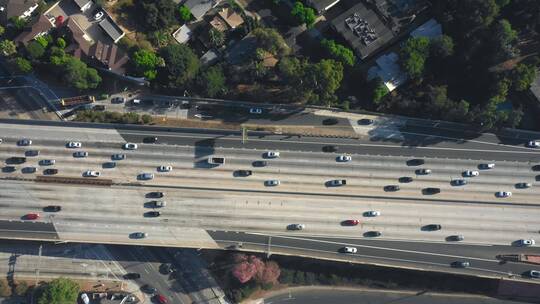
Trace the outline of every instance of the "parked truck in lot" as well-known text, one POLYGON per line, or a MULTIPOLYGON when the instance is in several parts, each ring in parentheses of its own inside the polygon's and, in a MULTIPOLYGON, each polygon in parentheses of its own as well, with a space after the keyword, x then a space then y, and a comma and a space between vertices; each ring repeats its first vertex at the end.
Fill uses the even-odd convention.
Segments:
POLYGON ((208 164, 215 165, 221 165, 225 164, 225 159, 226 158, 217 156, 213 156, 208 158, 208 164))
POLYGON ((84 95, 82 96, 78 96, 66 98, 61 99, 61 103, 62 107, 69 107, 77 105, 88 104, 94 103, 95 101, 95 97, 90 95, 84 95))

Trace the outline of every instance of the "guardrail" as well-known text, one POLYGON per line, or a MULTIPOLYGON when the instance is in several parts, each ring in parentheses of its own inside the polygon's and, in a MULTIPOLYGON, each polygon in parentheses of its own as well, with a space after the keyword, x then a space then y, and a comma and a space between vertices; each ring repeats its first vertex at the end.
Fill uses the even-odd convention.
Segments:
POLYGON ((73 177, 48 176, 40 176, 42 175, 36 177, 35 181, 38 182, 52 183, 73 184, 87 184, 92 185, 111 186, 113 183, 111 179, 100 179, 102 178, 96 179, 91 178, 73 177))

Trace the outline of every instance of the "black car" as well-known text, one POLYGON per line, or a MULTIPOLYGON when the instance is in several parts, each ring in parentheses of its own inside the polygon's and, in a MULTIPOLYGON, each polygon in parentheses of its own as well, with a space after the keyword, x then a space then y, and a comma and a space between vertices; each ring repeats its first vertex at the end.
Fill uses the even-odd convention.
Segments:
POLYGON ((401 177, 397 180, 401 183, 409 183, 413 181, 413 178, 411 177, 401 177))
POLYGON ((50 205, 43 208, 44 213, 45 212, 57 212, 61 211, 61 206, 55 205, 50 205))
POLYGON ((157 291, 158 290, 154 287, 150 285, 146 284, 144 285, 140 288, 141 290, 142 291, 147 294, 155 294, 157 291))
POLYGON ((54 175, 58 173, 58 169, 45 169, 43 172, 44 175, 54 175))
POLYGON ((338 151, 338 147, 334 145, 326 145, 328 146, 324 146, 322 149, 323 152, 336 152, 338 151))
POLYGON ((162 192, 149 192, 147 195, 147 197, 152 198, 162 198, 164 197, 164 193, 162 192))
POLYGON ((466 261, 456 261, 449 264, 454 268, 466 268, 470 266, 470 262, 466 261))
POLYGON ((2 172, 7 173, 11 173, 16 171, 16 168, 13 166, 6 166, 2 168, 2 172))
POLYGON ((436 188, 430 187, 428 188, 424 188, 422 191, 423 194, 430 195, 437 194, 441 192, 440 188, 436 188))
POLYGON ((362 234, 366 237, 378 237, 382 235, 382 233, 378 231, 369 231, 362 234))
POLYGON ((358 120, 358 124, 361 125, 370 125, 374 123, 374 120, 373 119, 369 119, 366 118, 358 120))
POLYGON ((158 137, 145 137, 143 140, 144 143, 156 143, 158 141, 158 137))
POLYGON ((21 164, 26 162, 26 157, 11 157, 6 160, 7 165, 8 164, 21 164))
POLYGON ((388 185, 384 187, 384 191, 389 192, 395 192, 400 190, 400 187, 397 185, 388 185))
POLYGON ((268 161, 260 160, 259 161, 255 161, 252 163, 253 167, 266 167, 268 163, 266 162, 268 161))
POLYGON ((158 217, 162 214, 161 213, 160 211, 148 211, 150 212, 146 212, 145 215, 145 216, 150 217, 158 217))
POLYGON ((39 155, 40 151, 38 150, 29 150, 25 151, 25 156, 30 157, 34 157, 39 155))
POLYGON ((422 230, 430 231, 434 231, 441 230, 442 228, 442 226, 438 224, 429 224, 424 226, 423 225, 422 230))
POLYGON ((447 239, 449 241, 455 241, 457 242, 462 241, 464 240, 464 236, 462 235, 450 235, 452 236, 448 236, 447 239))
POLYGON ((338 119, 334 118, 326 118, 328 119, 324 119, 322 122, 323 125, 335 125, 339 123, 338 119))
POLYGON ((252 171, 250 170, 236 170, 235 173, 236 177, 237 176, 245 177, 250 176, 252 175, 252 171))
POLYGON ((116 162, 106 162, 104 163, 103 163, 102 167, 105 168, 115 168, 116 166, 116 162))
POLYGON ((133 280, 135 279, 139 279, 141 277, 139 273, 127 273, 122 277, 125 279, 133 280))
POLYGON ((467 183, 467 181, 463 179, 456 179, 451 181, 451 185, 455 186, 459 186, 466 185, 467 183))
POLYGON ((34 173, 38 170, 37 169, 36 167, 25 167, 21 169, 21 172, 24 173, 28 174, 33 173, 34 173))
POLYGON ((532 170, 535 171, 540 171, 540 165, 534 165, 533 167, 532 165, 532 170))
POLYGON ((417 166, 425 164, 425 161, 422 159, 413 159, 409 160, 405 163, 409 166, 417 166))

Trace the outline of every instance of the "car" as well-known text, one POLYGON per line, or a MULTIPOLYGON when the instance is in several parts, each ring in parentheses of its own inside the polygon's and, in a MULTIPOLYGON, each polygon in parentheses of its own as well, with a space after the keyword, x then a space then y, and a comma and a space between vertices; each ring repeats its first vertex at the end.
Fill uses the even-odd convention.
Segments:
POLYGON ((422 230, 431 231, 435 231, 443 229, 441 228, 443 227, 439 224, 429 224, 424 226, 423 225, 422 230))
POLYGON ((441 190, 442 189, 433 187, 430 187, 422 189, 422 193, 425 195, 432 195, 437 194, 441 192, 441 190))
POLYGON ((160 201, 154 200, 149 202, 150 206, 152 206, 154 208, 161 208, 166 206, 167 205, 166 201, 160 201))
POLYGON ((453 186, 462 186, 467 184, 467 181, 463 179, 453 179, 455 180, 451 180, 450 184, 453 186))
POLYGON ((426 164, 424 163, 426 162, 422 159, 412 159, 410 160, 409 160, 405 163, 409 166, 418 166, 426 164))
POLYGON ((70 148, 80 148, 82 147, 82 143, 78 142, 76 142, 70 141, 72 142, 67 143, 67 147, 70 148))
POLYGON ((280 181, 278 180, 266 180, 265 182, 264 180, 264 185, 267 186, 276 186, 280 185, 280 181))
POLYGON ((235 172, 235 176, 245 177, 253 175, 252 174, 252 170, 236 170, 235 172))
POLYGON ((164 197, 164 193, 162 192, 148 192, 146 196, 150 198, 162 198, 164 197))
POLYGON ((43 172, 44 175, 54 175, 58 173, 58 169, 53 169, 49 168, 51 169, 45 169, 43 172))
POLYGON ((291 224, 287 226, 287 230, 303 230, 305 229, 305 225, 303 224, 291 224))
POLYGON ((129 279, 131 280, 135 279, 139 279, 141 277, 139 273, 127 273, 123 275, 124 280, 125 279, 129 279))
POLYGON ((540 165, 535 165, 531 167, 532 171, 540 171, 540 165))
POLYGON ((269 151, 265 153, 265 157, 268 158, 279 158, 280 156, 280 152, 278 151, 269 151))
POLYGON ((339 123, 338 119, 334 118, 327 118, 322 121, 323 126, 324 125, 335 125, 339 123))
POLYGON ((73 157, 78 158, 84 158, 88 156, 88 152, 84 151, 78 151, 73 153, 73 157))
POLYGON ((254 161, 252 164, 253 167, 266 167, 268 163, 266 162, 268 161, 261 160, 257 160, 259 161, 254 161))
POLYGON ((495 164, 493 163, 482 163, 484 164, 480 164, 479 167, 481 169, 491 169, 495 168, 495 164))
POLYGON ((55 160, 53 159, 42 159, 44 160, 40 160, 39 163, 40 165, 45 166, 53 165, 55 164, 55 160))
POLYGON ((370 125, 374 123, 374 120, 372 119, 364 118, 357 121, 358 125, 370 125))
POLYGON ((38 213, 30 213, 26 214, 23 218, 26 220, 36 220, 40 218, 40 214, 38 213))
POLYGON ((7 173, 11 173, 16 171, 16 167, 14 166, 5 166, 2 168, 2 172, 7 173))
POLYGON ((32 157, 39 156, 40 152, 39 150, 29 150, 25 151, 25 156, 28 157, 32 157))
POLYGON ((467 170, 462 173, 462 175, 465 177, 475 177, 479 175, 479 172, 475 170, 467 170))
POLYGON ((263 113, 263 109, 261 108, 250 108, 249 111, 250 114, 256 114, 258 115, 263 113))
POLYGON ((160 294, 158 294, 154 296, 154 301, 155 301, 160 304, 168 304, 168 301, 166 297, 160 294))
POLYGON ((57 212, 61 211, 62 207, 57 205, 47 205, 49 206, 45 206, 43 209, 44 212, 57 212))
POLYGON ((363 234, 366 237, 379 237, 383 234, 381 232, 377 231, 368 231, 363 234))
POLYGON ((160 166, 156 169, 160 172, 168 172, 172 171, 172 166, 167 166, 164 165, 160 166))
POLYGON ((531 187, 531 183, 523 182, 519 183, 516 183, 515 186, 516 188, 521 189, 529 188, 531 187))
POLYGON ((449 241, 462 241, 464 240, 464 236, 462 235, 450 235, 452 236, 448 236, 447 239, 449 241))
POLYGON ((354 254, 352 253, 357 253, 357 248, 355 247, 345 247, 341 248, 341 250, 343 253, 349 253, 354 254))
POLYGON ((327 182, 327 185, 333 187, 343 186, 346 185, 346 180, 344 179, 334 179, 336 180, 331 180, 327 182))
POLYGON ((322 151, 325 152, 330 153, 337 152, 339 148, 337 147, 339 146, 331 145, 327 145, 322 147, 322 151))
POLYGON ((90 300, 87 294, 86 293, 82 293, 80 297, 82 302, 85 304, 89 304, 90 302, 90 300))
POLYGON ((506 191, 499 191, 495 193, 495 196, 501 198, 505 198, 510 197, 512 196, 512 192, 506 191))
POLYGON ((3 141, 0 137, 0 144, 4 142, 3 141))
POLYGON ((344 224, 342 225, 349 226, 355 226, 359 224, 359 220, 355 219, 348 219, 350 220, 346 220, 342 222, 344 224))
POLYGON ((148 217, 158 217, 162 214, 161 213, 160 211, 149 211, 144 214, 148 217))
POLYGON ((27 158, 25 157, 11 157, 7 159, 6 160, 6 164, 22 164, 26 162, 27 158))
POLYGON ((470 266, 470 262, 466 261, 456 261, 451 263, 451 267, 458 268, 466 268, 470 266))
POLYGON ((350 162, 352 159, 353 158, 349 155, 344 155, 346 154, 342 155, 341 155, 336 158, 336 161, 339 162, 350 162))
POLYGON ((124 103, 125 103, 126 100, 125 97, 124 97, 118 96, 120 97, 115 97, 111 98, 111 103, 119 104, 124 103))
POLYGON ((102 19, 104 15, 104 12, 103 11, 99 11, 95 13, 94 16, 94 20, 98 21, 102 19))
POLYGON ((401 183, 409 183, 413 181, 413 178, 411 177, 401 177, 397 180, 401 183))
POLYGON ((124 160, 126 159, 126 155, 124 154, 113 154, 112 156, 111 154, 111 159, 114 160, 124 160))
POLYGON ((527 275, 532 278, 540 278, 540 271, 536 270, 531 270, 529 271, 528 271, 527 275))
POLYGON ((137 177, 137 179, 142 180, 150 180, 154 179, 154 174, 152 173, 140 173, 137 177))
POLYGON ((158 137, 152 136, 150 137, 145 137, 143 140, 144 143, 156 143, 158 141, 158 137))
POLYGON ((371 210, 373 211, 366 211, 364 214, 364 216, 369 217, 376 217, 381 215, 380 211, 375 211, 371 210))
POLYGON ((38 170, 37 169, 36 167, 25 167, 21 169, 21 172, 24 173, 28 174, 33 173, 34 173, 38 170))
POLYGON ((107 169, 111 169, 116 167, 117 163, 116 165, 116 162, 106 162, 104 163, 103 163, 102 167, 107 169))
POLYGON ((418 175, 427 175, 431 174, 432 170, 430 169, 422 168, 424 169, 419 169, 415 170, 415 173, 418 175))
POLYGON ((533 239, 521 239, 517 241, 517 245, 520 246, 526 247, 535 245, 535 240, 533 239))
POLYGON ((20 146, 28 146, 32 145, 32 140, 28 139, 22 139, 18 141, 17 140, 17 145, 20 146))
POLYGON ((83 173, 83 177, 98 177, 102 174, 98 171, 88 170, 83 173))
POLYGON ((138 145, 134 143, 126 143, 123 145, 123 149, 128 150, 136 150, 138 147, 138 145))
POLYGON ((132 238, 136 238, 140 239, 149 237, 148 236, 148 233, 142 232, 136 232, 131 234, 132 238))
POLYGON ((182 100, 181 103, 181 108, 184 109, 190 109, 191 107, 191 105, 189 101, 187 100, 182 100))
POLYGON ((388 185, 384 187, 384 191, 387 192, 395 192, 400 190, 400 189, 399 185, 388 185))
POLYGON ((532 140, 533 141, 529 141, 526 145, 528 147, 532 148, 536 148, 540 147, 540 141, 532 140))
POLYGON ((154 287, 150 285, 146 284, 144 285, 140 288, 141 290, 142 291, 147 294, 155 294, 157 291, 158 290, 154 287))

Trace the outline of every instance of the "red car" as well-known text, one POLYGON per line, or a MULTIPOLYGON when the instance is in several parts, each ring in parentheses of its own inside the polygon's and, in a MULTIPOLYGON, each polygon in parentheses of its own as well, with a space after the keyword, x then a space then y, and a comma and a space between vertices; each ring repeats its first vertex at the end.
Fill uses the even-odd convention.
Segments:
POLYGON ((351 226, 355 226, 359 224, 359 220, 353 219, 349 220, 345 220, 343 223, 344 225, 351 226))
POLYGON ((168 302, 167 298, 165 296, 158 294, 155 297, 155 301, 157 301, 157 303, 163 304, 167 304, 168 302))
POLYGON ((30 214, 26 214, 24 217, 25 220, 35 220, 39 218, 41 216, 37 213, 28 213, 30 214))

